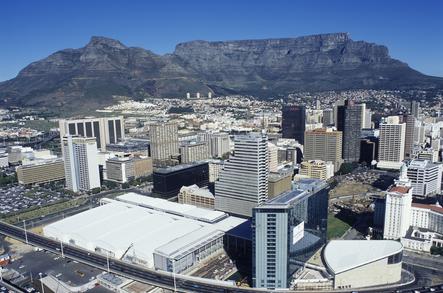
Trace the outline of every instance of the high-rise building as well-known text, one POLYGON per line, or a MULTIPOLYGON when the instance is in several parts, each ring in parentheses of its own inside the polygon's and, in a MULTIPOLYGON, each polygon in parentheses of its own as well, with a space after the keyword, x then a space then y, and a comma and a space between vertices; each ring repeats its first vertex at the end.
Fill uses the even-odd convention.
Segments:
POLYGON ((333 109, 324 109, 323 112, 323 125, 324 127, 333 126, 334 124, 334 113, 333 109))
POLYGON ((275 197, 279 195, 284 192, 291 190, 292 184, 292 177, 293 169, 291 168, 284 168, 280 170, 278 171, 280 172, 272 172, 269 174, 268 183, 268 198, 270 199, 275 197))
POLYGON ((99 168, 97 158, 97 143, 95 138, 75 137, 69 135, 64 137, 63 138, 62 143, 66 182, 67 188, 75 192, 92 190, 92 189, 100 187, 100 181, 99 168))
POLYGON ((410 106, 410 111, 411 115, 415 117, 415 118, 419 118, 420 114, 420 102, 413 100, 415 101, 411 101, 410 106))
POLYGON ((407 177, 411 180, 413 189, 412 194, 416 196, 426 197, 441 193, 442 173, 443 169, 441 164, 435 164, 427 160, 419 160, 412 160, 408 166, 407 177))
POLYGON ((399 239, 405 236, 410 225, 412 194, 412 186, 410 181, 407 176, 407 168, 405 164, 403 164, 400 171, 400 175, 399 179, 395 181, 395 183, 386 193, 385 216, 383 239, 399 239))
POLYGON ((203 132, 198 134, 199 141, 207 142, 209 151, 209 155, 214 158, 221 158, 230 153, 230 139, 228 133, 220 132, 203 132))
POLYGON ((304 106, 289 105, 285 105, 282 109, 282 138, 291 138, 297 140, 300 144, 304 144, 304 134, 306 126, 306 110, 304 106))
POLYGON ((412 152, 414 144, 414 133, 415 129, 416 119, 413 115, 407 115, 403 116, 403 122, 406 123, 405 137, 404 158, 408 159, 412 157, 412 152))
POLYGON ((109 158, 106 162, 106 171, 108 180, 123 183, 127 182, 133 179, 151 175, 153 171, 152 164, 152 160, 150 157, 138 156, 129 156, 127 157, 117 157, 109 158))
POLYGON ((316 252, 320 247, 326 243, 328 199, 328 192, 329 188, 326 182, 316 179, 302 179, 294 189, 277 196, 265 204, 254 208, 253 213, 253 283, 253 287, 270 289, 281 288, 289 288, 293 276, 316 252))
POLYGON ((380 126, 380 134, 379 143, 378 162, 377 167, 383 169, 394 169, 399 170, 403 163, 402 162, 404 158, 405 137, 406 125, 405 123, 400 123, 399 116, 388 116, 380 126))
POLYGON ((270 142, 268 142, 268 148, 269 166, 269 171, 272 172, 277 172, 278 168, 278 147, 274 144, 270 142))
POLYGON ((181 163, 190 163, 192 162, 204 160, 209 158, 208 144, 204 142, 185 142, 180 146, 179 150, 181 157, 181 163))
POLYGON ((68 135, 75 135, 83 137, 95 137, 97 142, 97 148, 102 151, 106 151, 106 144, 115 144, 121 141, 125 138, 124 131, 124 119, 121 115, 116 117, 95 118, 73 119, 60 119, 59 121, 60 137, 62 138, 68 135))
POLYGON ((342 131, 334 131, 331 129, 317 129, 305 132, 304 159, 307 160, 321 160, 334 163, 334 171, 337 172, 340 168, 343 161, 342 158, 342 131))
POLYGON ((262 133, 251 133, 247 135, 239 135, 234 138, 234 155, 230 156, 229 160, 225 161, 224 166, 220 173, 218 181, 215 182, 215 209, 238 215, 250 217, 254 207, 263 203, 268 199, 268 179, 269 171, 268 158, 267 135, 262 133))
POLYGON ((303 161, 300 166, 300 173, 298 173, 302 176, 306 176, 310 178, 318 178, 316 179, 326 180, 334 176, 334 167, 332 163, 333 162, 327 162, 320 160, 306 160, 308 161, 303 161))
POLYGON ((151 155, 154 165, 162 165, 173 157, 179 155, 179 150, 178 127, 176 123, 170 122, 160 122, 158 123, 150 124, 149 136, 150 138, 151 155))
POLYGON ((345 162, 358 162, 360 157, 360 143, 362 124, 362 107, 347 99, 344 104, 337 106, 337 130, 342 131, 343 135, 342 144, 342 150, 343 158, 345 162))

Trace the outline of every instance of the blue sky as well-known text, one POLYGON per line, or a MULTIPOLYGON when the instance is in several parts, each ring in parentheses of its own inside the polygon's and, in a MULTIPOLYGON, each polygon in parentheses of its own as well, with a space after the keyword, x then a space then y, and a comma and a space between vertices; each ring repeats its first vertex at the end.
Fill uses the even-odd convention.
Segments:
POLYGON ((0 81, 12 78, 24 67, 30 63, 45 57, 58 50, 66 48, 78 48, 84 46, 93 35, 105 36, 117 39, 129 46, 139 46, 161 54, 172 52, 177 43, 196 39, 211 40, 223 40, 292 37, 312 34, 334 32, 349 32, 354 40, 363 40, 385 45, 390 49, 390 55, 407 63, 412 67, 426 74, 443 76, 443 1, 437 0, 370 1, 348 0, 301 1, 294 0, 282 1, 278 0, 266 1, 253 0, 194 1, 190 0, 174 1, 164 0, 126 1, 98 0, 46 1, 2 0, 0 4, 0 81))

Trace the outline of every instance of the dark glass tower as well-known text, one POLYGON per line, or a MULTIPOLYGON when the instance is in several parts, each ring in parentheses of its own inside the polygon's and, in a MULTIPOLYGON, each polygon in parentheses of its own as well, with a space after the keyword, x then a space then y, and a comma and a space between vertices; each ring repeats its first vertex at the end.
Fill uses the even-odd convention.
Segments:
POLYGON ((306 111, 304 106, 288 105, 282 107, 282 138, 289 138, 296 139, 300 144, 304 144, 304 137, 306 118, 306 111))
POLYGON ((253 209, 252 225, 253 231, 252 236, 253 254, 252 258, 253 268, 253 287, 273 289, 278 288, 289 288, 294 273, 303 268, 304 264, 326 243, 327 237, 328 198, 329 186, 325 181, 310 178, 300 180, 293 190, 283 193, 264 204, 253 209))
POLYGON ((342 148, 343 158, 345 162, 358 162, 360 157, 360 153, 362 116, 362 108, 360 105, 356 105, 353 101, 346 100, 344 105, 339 105, 337 108, 337 130, 343 132, 343 136, 342 148))

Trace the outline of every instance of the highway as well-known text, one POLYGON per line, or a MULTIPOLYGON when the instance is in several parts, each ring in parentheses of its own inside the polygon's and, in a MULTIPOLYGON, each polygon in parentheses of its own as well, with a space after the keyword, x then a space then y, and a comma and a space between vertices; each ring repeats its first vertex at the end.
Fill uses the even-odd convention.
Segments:
POLYGON ((62 254, 66 257, 104 270, 108 270, 116 274, 156 286, 164 288, 181 292, 221 292, 225 293, 230 292, 264 292, 268 291, 264 289, 246 288, 240 288, 233 285, 228 285, 218 281, 214 280, 198 278, 177 274, 175 274, 175 287, 174 284, 174 275, 171 273, 149 269, 124 262, 111 258, 107 259, 104 255, 93 253, 77 247, 63 243, 63 247, 58 241, 29 232, 25 233, 23 229, 1 222, 0 223, 0 233, 18 240, 58 254, 62 254))

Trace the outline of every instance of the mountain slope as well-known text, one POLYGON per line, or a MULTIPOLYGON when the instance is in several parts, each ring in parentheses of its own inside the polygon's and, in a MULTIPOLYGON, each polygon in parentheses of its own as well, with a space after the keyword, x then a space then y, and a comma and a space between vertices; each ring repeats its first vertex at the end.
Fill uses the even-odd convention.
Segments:
POLYGON ((149 96, 164 96, 179 97, 188 92, 205 92, 212 91, 217 94, 234 93, 250 94, 264 96, 278 95, 301 90, 335 90, 359 88, 388 89, 424 88, 442 88, 443 78, 426 76, 412 69, 402 62, 391 58, 386 47, 361 41, 352 41, 346 33, 337 33, 301 37, 297 38, 213 42, 195 41, 178 44, 173 53, 162 56, 141 48, 127 47, 118 41, 102 37, 92 37, 89 43, 83 48, 59 51, 42 60, 30 64, 21 71, 16 78, 0 83, 0 98, 3 104, 9 104, 40 107, 54 107, 70 113, 104 106, 112 103, 112 95, 126 95, 138 98, 149 96))

